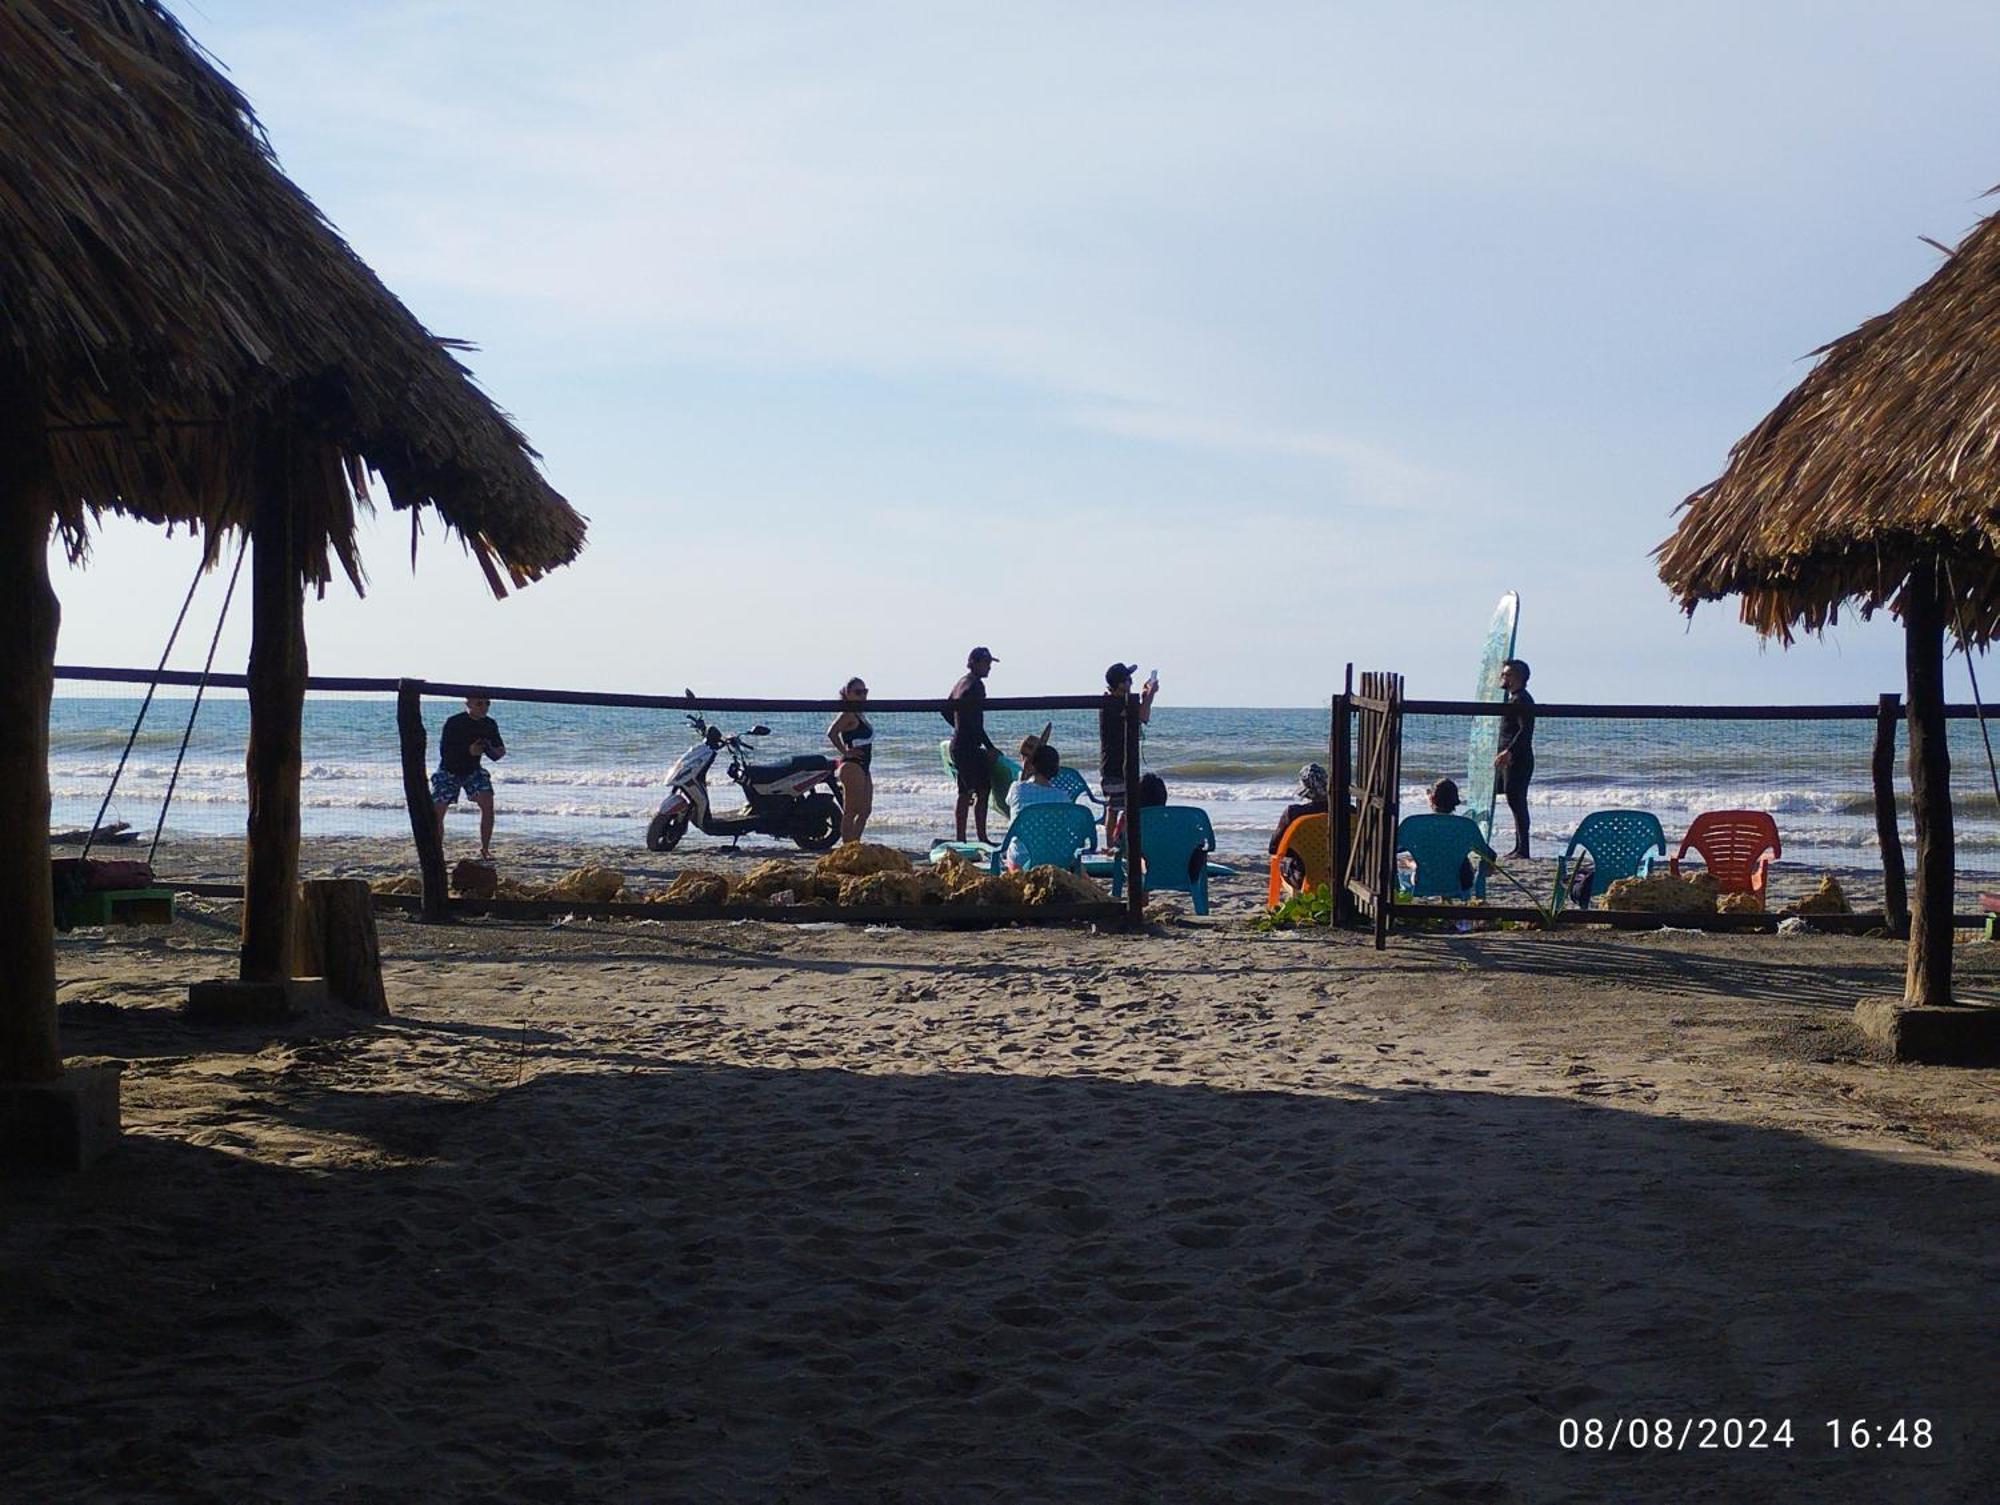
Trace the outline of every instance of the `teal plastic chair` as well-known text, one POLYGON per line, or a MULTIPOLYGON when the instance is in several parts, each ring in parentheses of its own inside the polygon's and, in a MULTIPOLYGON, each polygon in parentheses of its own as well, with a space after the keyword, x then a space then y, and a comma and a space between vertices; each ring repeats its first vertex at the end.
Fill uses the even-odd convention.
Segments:
POLYGON ((1481 856, 1490 861, 1498 860, 1474 820, 1453 814, 1426 813, 1403 817, 1397 829, 1397 853, 1408 852, 1416 861, 1416 871, 1407 888, 1414 897, 1485 898, 1485 868, 1475 860, 1470 890, 1460 885, 1461 870, 1468 859, 1481 856))
MULTIPOLYGON (((1190 893, 1196 915, 1206 915, 1209 909, 1208 884, 1211 866, 1206 857, 1215 850, 1216 837, 1208 814, 1198 806, 1146 806, 1139 810, 1147 892, 1173 891, 1190 893)), ((1125 878, 1123 839, 1111 870, 1111 891, 1114 899, 1122 896, 1125 878)))
POLYGON ((1587 886, 1579 902, 1585 908, 1615 880, 1644 875, 1667 857, 1666 837, 1660 820, 1651 812, 1632 809, 1614 809, 1591 812, 1580 822, 1556 868, 1553 908, 1559 910, 1570 897, 1570 880, 1579 854, 1588 853, 1591 862, 1587 886))
POLYGON ((1001 873, 1009 847, 1017 844, 1022 849, 1018 861, 1023 870, 1039 866, 1054 866, 1078 872, 1082 853, 1096 850, 1096 824, 1088 808, 1071 803, 1048 802, 1031 804, 1018 810, 1011 825, 989 859, 989 872, 1001 873))
POLYGON ((1073 802, 1081 799, 1099 803, 1091 792, 1084 776, 1073 767, 1063 766, 1051 780, 1051 786, 1060 790, 1073 802))

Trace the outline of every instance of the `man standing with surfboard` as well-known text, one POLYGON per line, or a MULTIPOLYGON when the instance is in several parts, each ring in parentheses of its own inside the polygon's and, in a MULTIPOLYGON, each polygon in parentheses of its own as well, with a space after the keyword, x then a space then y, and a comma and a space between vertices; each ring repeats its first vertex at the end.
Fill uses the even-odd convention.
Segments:
POLYGON ((996 661, 989 648, 976 646, 967 657, 967 670, 950 692, 951 709, 942 714, 954 727, 949 749, 957 780, 956 839, 962 843, 966 840, 968 811, 976 812, 975 829, 979 842, 988 843, 987 816, 993 785, 993 764, 999 752, 984 729, 985 679, 996 661))
POLYGON ((1534 727, 1534 702, 1526 687, 1530 672, 1527 662, 1511 657, 1502 663, 1501 683, 1508 709, 1499 722, 1498 748, 1494 757, 1497 790, 1505 797, 1513 816, 1517 835, 1509 860, 1530 858, 1527 790, 1534 771, 1533 733, 1534 727))

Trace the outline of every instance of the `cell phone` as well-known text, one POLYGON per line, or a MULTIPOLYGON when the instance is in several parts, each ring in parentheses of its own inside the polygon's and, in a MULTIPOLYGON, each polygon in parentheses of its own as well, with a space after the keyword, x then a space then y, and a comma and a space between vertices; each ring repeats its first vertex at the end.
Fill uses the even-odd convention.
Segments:
POLYGON ((1148 687, 1156 689, 1159 681, 1158 672, 1156 668, 1149 671, 1148 678, 1146 682, 1148 687))

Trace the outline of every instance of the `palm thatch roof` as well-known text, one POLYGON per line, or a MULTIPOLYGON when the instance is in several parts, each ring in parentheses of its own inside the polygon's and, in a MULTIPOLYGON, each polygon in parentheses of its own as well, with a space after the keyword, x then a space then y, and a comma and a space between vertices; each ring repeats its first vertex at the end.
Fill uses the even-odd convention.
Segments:
POLYGON ((1797 628, 1815 632, 1833 623, 1844 603, 1866 616, 1885 605, 1900 614, 1900 595, 1914 568, 1942 559, 1950 625, 1961 641, 1980 646, 2000 636, 2000 215, 1977 224, 1932 277, 1895 307, 1813 353, 1823 359, 1732 451, 1723 475, 1686 498, 1676 532, 1656 550, 1660 575, 1690 612, 1698 602, 1741 592, 1743 620, 1788 642, 1797 628))
POLYGON ((434 507, 477 557, 496 593, 571 560, 582 547, 585 522, 544 479, 522 434, 475 386, 467 369, 388 291, 280 168, 248 105, 157 0, 0 0, 0 360, 12 368, 3 386, 40 402, 55 465, 57 521, 74 553, 84 549, 89 518, 106 510, 201 528, 214 551, 220 533, 249 525, 257 434, 278 430, 311 446, 324 484, 303 499, 308 579, 324 586, 332 554, 359 587, 353 523, 371 470, 400 510, 434 507))

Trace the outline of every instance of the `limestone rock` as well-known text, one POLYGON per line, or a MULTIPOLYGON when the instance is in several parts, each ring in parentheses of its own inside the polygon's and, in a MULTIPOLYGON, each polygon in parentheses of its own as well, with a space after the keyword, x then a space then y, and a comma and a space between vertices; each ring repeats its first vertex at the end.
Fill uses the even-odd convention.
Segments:
POLYGON ((903 853, 887 846, 865 842, 842 845, 820 857, 815 865, 816 873, 823 879, 857 879, 880 873, 910 874, 914 872, 913 864, 903 853))
POLYGON ((1762 913, 1765 907, 1761 896, 1748 892, 1733 892, 1721 896, 1717 902, 1717 912, 1722 913, 1762 913))
POLYGON ((1852 913, 1852 908, 1838 879, 1831 873, 1823 875, 1816 889, 1785 906, 1783 912, 1789 915, 1842 914, 1852 913))
POLYGON ((907 869, 903 871, 882 870, 845 879, 840 885, 839 902, 844 905, 915 905, 923 902, 923 887, 916 873, 907 869))
POLYGON ((1036 867, 1020 875, 1023 902, 1040 907, 1104 901, 1108 899, 1108 893, 1091 879, 1056 867, 1036 867))
POLYGON ((1685 877, 1663 874, 1614 880, 1606 891, 1604 905, 1607 910, 1661 913, 1715 912, 1720 893, 1716 880, 1706 870, 1685 877))
POLYGON ((618 899, 624 885, 624 876, 620 871, 594 866, 585 866, 563 876, 551 885, 551 897, 592 902, 604 902, 618 899))
POLYGON ((703 904, 719 904, 724 902, 729 894, 727 880, 719 874, 692 871, 680 873, 665 889, 648 896, 648 902, 703 904))
POLYGON ((498 875, 494 865, 473 859, 462 859, 455 865, 450 876, 450 889, 462 897, 476 899, 494 898, 498 885, 498 875))

